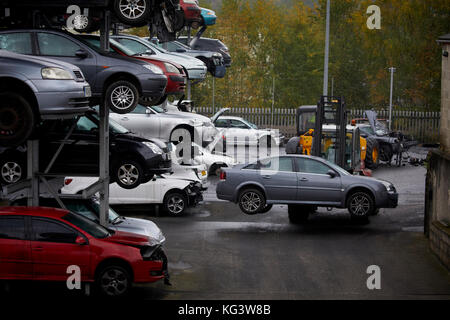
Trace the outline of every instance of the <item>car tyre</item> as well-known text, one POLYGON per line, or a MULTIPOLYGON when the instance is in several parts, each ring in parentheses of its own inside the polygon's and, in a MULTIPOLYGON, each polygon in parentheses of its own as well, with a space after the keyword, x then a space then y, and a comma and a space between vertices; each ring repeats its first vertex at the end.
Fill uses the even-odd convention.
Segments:
POLYGON ((306 223, 312 210, 312 209, 307 206, 297 205, 288 205, 288 214, 289 220, 291 224, 302 224, 306 223))
POLYGON ((12 159, 11 157, 7 157, 0 160, 0 183, 3 185, 7 185, 15 183, 20 181, 24 179, 27 175, 26 168, 27 170, 25 163, 16 159, 12 159))
POLYGON ((96 280, 96 284, 98 288, 100 293, 104 296, 115 297, 122 297, 127 295, 131 287, 131 275, 126 269, 121 266, 117 265, 110 265, 105 267, 99 272, 96 280))
POLYGON ((139 99, 139 93, 135 85, 129 81, 125 80, 121 80, 111 83, 106 90, 105 95, 105 101, 106 105, 112 112, 120 114, 125 114, 133 111, 136 107, 138 103, 139 99))
POLYGON ((90 33, 99 30, 100 26, 98 22, 96 21, 91 17, 83 15, 79 15, 75 17, 74 22, 74 30, 80 33, 90 33))
POLYGON ((185 195, 180 192, 176 191, 172 191, 174 192, 169 192, 164 198, 163 202, 164 210, 167 213, 172 216, 180 216, 185 212, 187 205, 187 199, 185 195))
POLYGON ((352 219, 357 220, 367 220, 369 216, 373 215, 375 208, 376 210, 374 201, 372 197, 368 192, 364 191, 359 191, 352 193, 349 197, 347 201, 347 207, 352 219))
POLYGON ((133 189, 139 186, 144 180, 143 173, 143 169, 141 165, 137 162, 133 160, 122 160, 116 167, 115 171, 114 180, 119 186, 125 189, 133 189))
POLYGON ((239 196, 239 206, 242 212, 248 215, 254 215, 259 213, 265 208, 266 204, 265 197, 261 191, 257 189, 250 188, 242 191, 239 196))
POLYGON ((370 169, 375 169, 378 167, 380 158, 380 148, 379 144, 377 140, 373 138, 368 138, 367 141, 367 145, 365 163, 366 167, 370 169))
POLYGON ((384 144, 380 146, 380 156, 381 160, 389 163, 390 164, 392 160, 393 154, 392 146, 384 144))
POLYGON ((30 104, 21 96, 15 93, 1 93, 0 96, 0 146, 11 147, 16 146, 26 141, 32 133, 35 127, 37 120, 30 104))
POLYGON ((152 10, 151 1, 149 0, 115 0, 113 6, 115 14, 120 21, 125 24, 136 27, 146 25, 148 22, 149 17, 152 10))

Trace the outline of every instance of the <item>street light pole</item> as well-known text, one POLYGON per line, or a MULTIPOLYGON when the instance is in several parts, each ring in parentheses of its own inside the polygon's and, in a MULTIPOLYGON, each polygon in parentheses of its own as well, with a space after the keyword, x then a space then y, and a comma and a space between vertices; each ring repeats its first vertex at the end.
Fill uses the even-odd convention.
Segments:
POLYGON ((323 90, 323 95, 326 96, 328 95, 328 76, 329 56, 329 43, 330 23, 330 0, 327 0, 326 19, 326 27, 325 44, 325 48, 324 69, 323 90))
POLYGON ((389 130, 392 130, 392 114, 393 96, 393 87, 394 73, 396 70, 396 68, 394 67, 390 67, 389 69, 391 77, 390 84, 390 95, 389 114, 389 130))

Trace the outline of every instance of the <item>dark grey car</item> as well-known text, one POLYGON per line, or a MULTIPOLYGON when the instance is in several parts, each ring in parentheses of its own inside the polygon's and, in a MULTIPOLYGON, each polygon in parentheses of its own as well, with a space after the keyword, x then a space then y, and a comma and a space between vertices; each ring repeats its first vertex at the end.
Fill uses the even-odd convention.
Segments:
POLYGON ((70 63, 79 67, 92 88, 92 98, 91 105, 97 105, 104 97, 106 105, 115 113, 129 113, 136 107, 140 97, 150 97, 152 101, 156 101, 165 94, 167 79, 162 70, 155 65, 139 60, 103 52, 82 38, 68 32, 49 29, 18 29, 12 30, 0 31, 0 45, 7 50, 23 54, 48 57, 70 63))
POLYGON ((365 219, 376 213, 378 208, 396 208, 398 201, 398 195, 395 188, 391 183, 377 179, 351 175, 343 169, 321 158, 298 155, 290 155, 270 158, 245 165, 241 165, 224 169, 216 191, 218 198, 238 203, 242 211, 247 214, 263 213, 269 211, 273 204, 289 204, 289 218, 292 223, 299 223, 305 221, 312 212, 318 207, 348 208, 352 217, 365 219))
MULTIPOLYGON (((2 49, 0 53, 0 146, 15 146, 25 141, 30 135, 40 119, 59 118, 81 114, 87 111, 91 94, 91 88, 84 78, 83 74, 79 68, 69 63, 42 57, 35 57, 13 53, 2 49)), ((0 49, 4 46, 0 40, 0 49)))

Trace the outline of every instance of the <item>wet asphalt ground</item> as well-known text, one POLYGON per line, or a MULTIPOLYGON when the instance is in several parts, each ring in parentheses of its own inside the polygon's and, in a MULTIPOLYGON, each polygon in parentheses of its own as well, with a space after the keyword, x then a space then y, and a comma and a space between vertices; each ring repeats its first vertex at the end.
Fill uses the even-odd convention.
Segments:
MULTIPOLYGON (((381 166, 373 176, 394 182, 400 194, 399 207, 395 209, 381 209, 379 215, 372 217, 369 224, 362 225, 352 222, 346 210, 332 210, 320 209, 304 227, 289 224, 286 206, 275 206, 267 215, 247 216, 240 211, 237 205, 217 200, 215 193, 216 178, 211 176, 211 183, 203 204, 190 210, 184 217, 151 217, 161 228, 167 237, 166 250, 169 257, 172 287, 165 286, 161 283, 142 286, 134 289, 133 297, 144 299, 450 299, 450 274, 430 252, 428 242, 423 233, 425 176, 427 170, 421 166, 407 165, 400 167, 381 166), (365 272, 370 264, 381 267, 381 290, 368 290, 366 283, 369 275, 365 272)), ((133 213, 137 217, 145 218, 147 214, 133 213)), ((425 156, 423 150, 418 150, 416 156, 425 156)))
MULTIPOLYGON (((211 186, 205 194, 205 201, 181 217, 161 216, 155 206, 130 211, 119 208, 119 212, 126 215, 153 220, 163 231, 167 239, 165 249, 169 259, 172 286, 166 286, 162 282, 135 286, 130 296, 131 300, 174 299, 186 300, 195 299, 398 299, 450 299, 450 274, 430 251, 428 242, 423 233, 424 194, 426 168, 418 166, 391 167, 384 165, 374 172, 374 176, 393 182, 400 194, 399 205, 397 209, 381 209, 379 215, 371 217, 369 224, 360 225, 352 221, 346 211, 320 209, 303 227, 289 224, 286 206, 275 206, 268 214, 253 216, 244 215, 235 204, 218 200, 215 196, 216 177, 210 177, 211 186), (369 265, 378 265, 381 270, 381 290, 368 290, 366 283, 369 276, 366 272, 369 265)), ((25 289, 41 292, 42 288, 34 285, 25 289)), ((73 295, 60 287, 56 294, 73 295)), ((426 152, 417 150, 423 156, 426 152)))

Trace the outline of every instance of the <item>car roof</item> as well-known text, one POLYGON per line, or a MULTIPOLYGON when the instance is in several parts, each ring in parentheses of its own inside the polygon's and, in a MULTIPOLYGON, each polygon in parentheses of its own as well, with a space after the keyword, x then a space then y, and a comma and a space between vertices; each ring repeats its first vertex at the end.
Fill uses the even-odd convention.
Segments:
POLYGON ((0 216, 9 215, 16 215, 35 216, 51 218, 61 218, 69 212, 69 211, 61 209, 44 207, 32 207, 12 206, 4 207, 0 208, 0 216))

